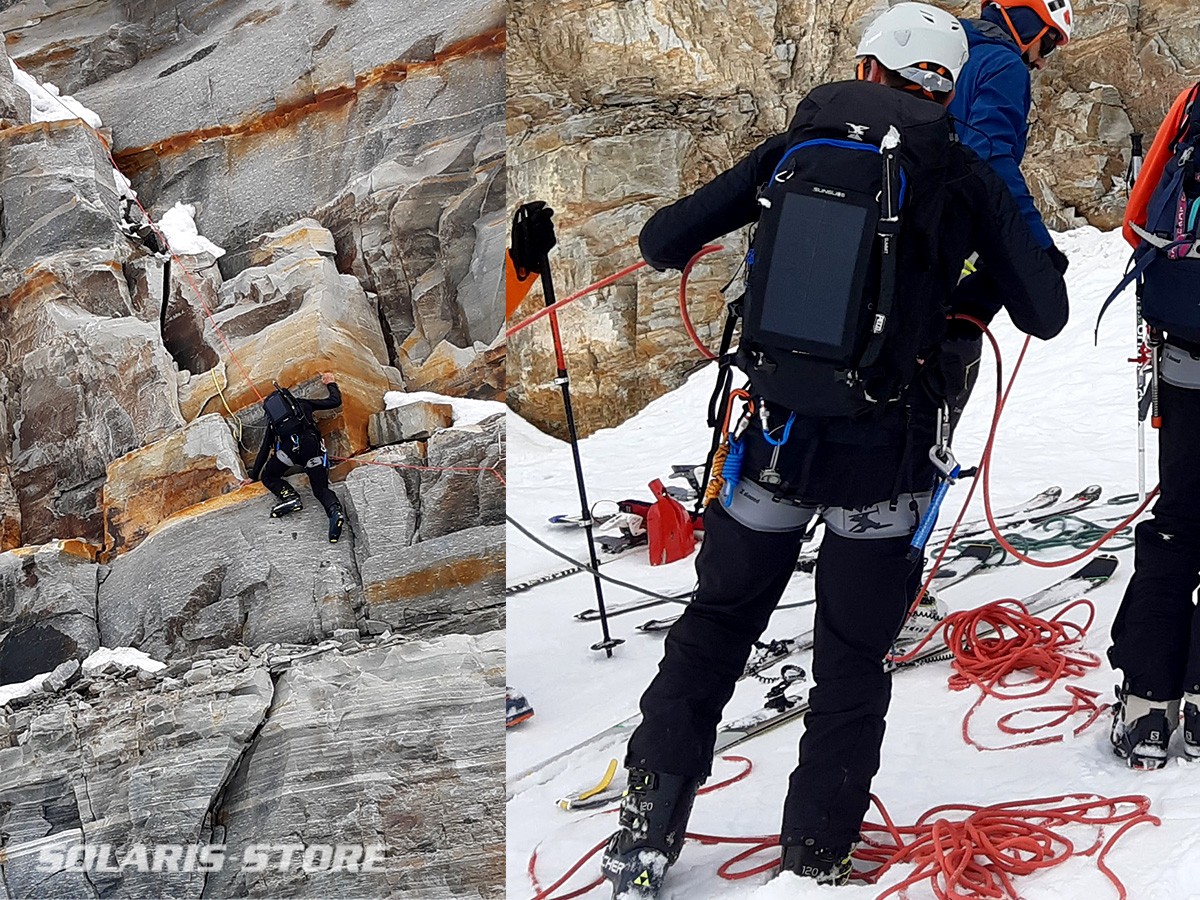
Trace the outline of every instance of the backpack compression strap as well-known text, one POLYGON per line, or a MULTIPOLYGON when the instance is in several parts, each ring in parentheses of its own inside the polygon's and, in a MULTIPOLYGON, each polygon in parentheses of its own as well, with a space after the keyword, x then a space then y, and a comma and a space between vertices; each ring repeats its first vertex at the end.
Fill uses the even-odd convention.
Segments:
POLYGON ((900 224, 900 179, 896 153, 901 139, 898 130, 892 125, 882 143, 881 150, 883 158, 882 207, 877 230, 880 249, 880 281, 878 302, 869 340, 859 363, 860 368, 866 368, 876 363, 883 346, 885 333, 895 300, 898 263, 897 242, 900 224))

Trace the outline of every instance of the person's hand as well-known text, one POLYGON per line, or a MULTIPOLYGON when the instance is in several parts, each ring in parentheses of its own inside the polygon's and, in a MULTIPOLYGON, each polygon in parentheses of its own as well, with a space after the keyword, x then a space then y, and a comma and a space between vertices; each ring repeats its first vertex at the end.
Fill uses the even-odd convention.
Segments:
POLYGON ((326 385, 333 383, 335 380, 333 373, 329 372, 323 372, 321 376, 322 383, 326 385))

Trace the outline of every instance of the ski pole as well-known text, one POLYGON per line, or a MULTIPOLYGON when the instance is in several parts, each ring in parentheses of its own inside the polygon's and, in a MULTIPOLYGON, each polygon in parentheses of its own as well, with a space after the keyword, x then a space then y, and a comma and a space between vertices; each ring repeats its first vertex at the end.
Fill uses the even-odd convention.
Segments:
MULTIPOLYGON (((569 387, 570 382, 556 313, 550 312, 549 319, 555 352, 557 372, 554 383, 561 388, 581 508, 581 515, 586 535, 602 631, 602 641, 590 646, 592 650, 603 650, 610 659, 613 648, 625 642, 610 635, 601 579, 598 573, 600 563, 596 551, 591 510, 587 497, 575 422, 569 387)), ((537 266, 541 276, 546 307, 552 307, 556 301, 549 261, 549 250, 556 244, 551 219, 553 212, 544 202, 536 201, 521 205, 514 217, 514 238, 519 231, 525 234, 536 233, 541 242, 535 249, 537 266)))
POLYGON ((1130 134, 1131 146, 1131 153, 1130 162, 1126 174, 1126 183, 1127 191, 1131 191, 1140 175, 1144 157, 1143 148, 1143 134, 1135 132, 1130 134))

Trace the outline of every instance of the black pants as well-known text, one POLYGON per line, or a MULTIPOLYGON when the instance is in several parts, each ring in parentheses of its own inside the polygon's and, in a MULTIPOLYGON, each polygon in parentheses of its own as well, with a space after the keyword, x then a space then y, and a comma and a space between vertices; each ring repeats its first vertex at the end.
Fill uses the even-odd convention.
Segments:
POLYGON ((1135 570, 1111 629, 1113 644, 1108 652, 1112 665, 1123 670, 1126 688, 1137 696, 1155 700, 1173 700, 1185 692, 1200 693, 1200 617, 1196 613, 1195 591, 1200 583, 1200 390, 1183 389, 1163 382, 1159 384, 1162 424, 1159 433, 1159 470, 1161 493, 1153 508, 1153 518, 1138 525, 1135 531, 1135 570))
MULTIPOLYGON (((327 515, 332 517, 340 508, 340 504, 335 494, 329 487, 329 473, 327 464, 323 459, 320 464, 313 466, 304 466, 304 472, 308 478, 313 494, 323 507, 327 515)), ((292 489, 283 477, 289 467, 272 454, 264 466, 261 478, 263 484, 274 494, 282 500, 288 497, 292 489)), ((302 466, 304 462, 296 457, 302 466)))
MULTIPOLYGON (((886 713, 890 701, 891 677, 883 671, 883 659, 898 633, 918 584, 920 566, 907 562, 908 537, 855 541, 827 531, 819 553, 812 690, 798 766, 792 774, 783 815, 782 841, 791 845, 811 836, 820 846, 837 847, 856 841, 869 803, 869 785, 878 768, 886 713)), ((631 737, 625 765, 684 776, 705 776, 710 772, 716 730, 755 640, 760 637, 792 575, 801 544, 801 532, 763 533, 744 528, 716 502, 705 513, 705 539, 697 560, 698 588, 680 620, 669 631, 659 672, 641 699, 642 723, 631 737)))

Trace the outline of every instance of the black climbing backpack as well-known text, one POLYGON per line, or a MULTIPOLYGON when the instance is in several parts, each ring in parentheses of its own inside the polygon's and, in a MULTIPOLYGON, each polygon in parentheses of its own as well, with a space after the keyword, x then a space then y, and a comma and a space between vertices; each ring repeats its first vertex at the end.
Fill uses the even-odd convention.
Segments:
POLYGON ((907 276, 905 268, 915 265, 927 274, 935 251, 934 236, 944 203, 944 177, 954 136, 949 116, 942 106, 907 92, 863 82, 842 82, 817 88, 801 103, 788 135, 787 148, 758 197, 760 216, 752 241, 743 310, 743 331, 735 362, 750 378, 752 393, 809 417, 860 416, 901 397, 917 373, 921 352, 939 339, 945 323, 944 299, 928 288, 927 278, 907 276))
POLYGON ((269 424, 278 438, 295 440, 305 433, 319 433, 316 424, 292 394, 284 388, 276 384, 276 390, 263 401, 263 409, 269 424))
POLYGON ((1145 228, 1131 226, 1142 240, 1134 253, 1130 270, 1102 305, 1097 326, 1110 305, 1125 288, 1136 281, 1142 316, 1147 323, 1179 339, 1192 343, 1200 343, 1200 187, 1200 111, 1197 107, 1200 89, 1197 83, 1186 101, 1181 120, 1169 148, 1171 155, 1148 202, 1145 228))

